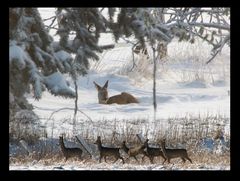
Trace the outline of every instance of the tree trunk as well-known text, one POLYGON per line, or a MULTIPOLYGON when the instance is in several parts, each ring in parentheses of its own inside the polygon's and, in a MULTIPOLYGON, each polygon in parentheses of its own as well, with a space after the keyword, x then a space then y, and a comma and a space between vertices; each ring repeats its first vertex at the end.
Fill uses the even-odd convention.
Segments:
MULTIPOLYGON (((158 47, 157 49, 158 55, 160 59, 160 60, 165 57, 167 56, 167 44, 163 43, 165 42, 160 42, 158 43, 158 47)), ((165 8, 159 8, 158 12, 157 10, 158 15, 157 16, 159 17, 159 21, 163 24, 165 24, 165 17, 164 15, 166 14, 164 14, 166 10, 165 8)))
POLYGON ((78 80, 74 79, 75 92, 76 96, 75 101, 75 108, 74 112, 73 125, 73 133, 75 136, 76 132, 76 119, 78 108, 77 101, 78 103, 78 93, 77 89, 78 91, 77 81, 78 80))
POLYGON ((157 109, 156 96, 156 60, 155 51, 156 51, 154 47, 152 45, 153 55, 153 66, 154 64, 153 71, 153 100, 154 114, 154 123, 156 120, 156 113, 157 109))

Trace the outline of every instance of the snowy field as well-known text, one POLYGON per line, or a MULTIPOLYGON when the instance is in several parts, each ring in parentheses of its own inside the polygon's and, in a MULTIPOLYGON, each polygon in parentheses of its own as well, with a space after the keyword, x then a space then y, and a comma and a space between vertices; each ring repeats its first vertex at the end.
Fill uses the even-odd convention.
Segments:
MULTIPOLYGON (((151 76, 152 64, 148 65, 141 71, 126 72, 126 70, 131 64, 131 52, 129 47, 117 48, 105 53, 100 61, 96 63, 94 62, 88 75, 84 77, 79 77, 78 84, 78 93, 79 97, 78 104, 78 108, 92 120, 87 122, 89 128, 95 122, 103 121, 103 129, 108 129, 105 120, 112 120, 120 127, 126 125, 126 120, 133 120, 142 119, 147 120, 142 124, 150 126, 154 126, 153 122, 152 89, 152 80, 151 76), (114 104, 110 105, 99 104, 98 101, 97 91, 92 81, 96 81, 102 87, 107 80, 109 80, 108 88, 109 96, 120 94, 122 92, 128 92, 135 96, 140 102, 139 104, 121 105, 114 104), (121 55, 126 56, 121 59, 121 55)), ((230 89, 229 83, 230 81, 229 70, 230 64, 228 52, 224 53, 211 65, 202 65, 202 63, 197 63, 190 59, 175 60, 177 55, 170 56, 168 62, 159 65, 157 73, 157 89, 156 93, 157 97, 157 117, 163 124, 168 118, 192 116, 200 116, 202 117, 219 115, 223 117, 230 118, 230 97, 229 93, 230 89)), ((37 101, 29 96, 29 100, 35 107, 34 111, 38 114, 42 121, 42 124, 46 126, 50 134, 54 128, 54 138, 58 136, 59 132, 72 133, 72 119, 74 106, 74 99, 67 99, 54 96, 47 92, 44 92, 41 100, 37 101), (63 108, 69 108, 67 109, 59 110, 63 108), (70 120, 67 123, 66 119, 70 120), (50 121, 49 118, 55 122, 50 121)), ((89 119, 79 111, 77 125, 82 126, 84 121, 89 119)), ((187 45, 174 43, 169 45, 169 55, 175 49, 187 45)), ((193 48, 190 52, 185 52, 185 56, 191 57, 191 51, 196 51, 193 48)), ((69 77, 69 81, 72 87, 74 86, 69 77)), ((229 126, 225 131, 229 132, 229 126)), ((95 133, 99 132, 93 128, 95 133)), ((188 45, 188 50, 192 46, 188 45)), ((200 51, 200 55, 204 54, 200 51)), ((76 127, 77 130, 81 129, 76 127)))
POLYGON ((124 164, 124 165, 120 162, 116 162, 115 164, 103 163, 83 163, 71 161, 72 162, 49 164, 49 165, 38 163, 37 164, 34 162, 22 165, 16 165, 10 166, 11 171, 12 170, 64 170, 115 170, 154 170, 152 171, 161 170, 161 171, 168 170, 230 170, 230 166, 220 165, 199 164, 187 165, 183 165, 182 163, 174 164, 168 164, 163 165, 159 164, 147 164, 143 165, 137 164, 124 164))
MULTIPOLYGON (((129 80, 126 76, 117 75, 105 73, 91 73, 86 77, 82 78, 78 81, 79 89, 78 93, 79 95, 79 100, 78 105, 80 110, 91 117, 92 120, 107 119, 147 118, 152 119, 153 112, 152 103, 152 82, 151 80, 144 82, 142 87, 135 85, 133 81, 129 80), (94 86, 93 81, 95 81, 101 85, 103 85, 109 79, 109 97, 124 92, 128 92, 135 96, 140 100, 140 104, 122 105, 103 105, 98 103, 97 91, 94 86)), ((158 105, 157 114, 157 118, 165 118, 177 116, 181 117, 187 114, 196 115, 201 114, 203 115, 210 114, 214 115, 219 114, 229 117, 230 113, 230 98, 228 95, 229 86, 208 86, 197 81, 190 83, 173 83, 165 82, 162 80, 157 80, 157 101, 158 105)), ((43 119, 49 118, 53 111, 63 108, 74 108, 74 100, 57 97, 54 96, 49 93, 45 92, 41 100, 37 101, 29 97, 29 101, 36 107, 35 112, 43 119)), ((73 115, 73 111, 66 111, 62 110, 53 117, 57 119, 67 118, 73 115)), ((84 118, 83 114, 79 113, 78 118, 84 118)))
MULTIPOLYGON (((136 60, 139 60, 138 65, 133 71, 128 70, 132 66, 131 48, 128 44, 119 43, 114 50, 107 51, 100 55, 100 62, 91 62, 91 68, 88 75, 78 78, 78 109, 84 113, 78 112, 76 125, 73 126, 72 119, 74 111, 74 99, 67 99, 53 96, 48 91, 44 92, 42 98, 38 101, 33 99, 31 95, 28 95, 29 102, 33 104, 35 113, 40 117, 41 124, 46 128, 49 137, 57 139, 60 134, 64 133, 71 137, 74 129, 79 133, 88 131, 95 138, 99 135, 107 134, 111 135, 114 130, 120 133, 130 124, 134 125, 134 120, 142 120, 136 128, 142 133, 146 133, 148 128, 148 137, 151 141, 155 133, 150 131, 157 125, 153 122, 152 89, 152 63, 145 64, 139 61, 142 58, 136 55, 136 60), (109 97, 124 92, 128 92, 135 96, 141 103, 135 104, 119 105, 115 104, 109 105, 103 105, 98 103, 97 91, 93 83, 93 80, 102 86, 109 79, 108 89, 109 97)), ((156 83, 157 87, 157 120, 161 120, 161 126, 167 126, 169 118, 195 117, 220 116, 230 119, 230 51, 227 46, 223 51, 213 62, 208 65, 203 64, 205 63, 210 54, 210 47, 206 44, 200 41, 193 45, 186 43, 179 43, 175 41, 168 46, 168 56, 164 62, 159 62, 157 72, 157 79, 156 83)), ((195 164, 192 166, 184 166, 180 163, 167 165, 155 164, 138 165, 136 164, 128 164, 122 165, 120 161, 110 165, 105 163, 98 164, 94 163, 72 162, 64 162, 50 165, 46 164, 33 162, 28 164, 16 164, 10 165, 10 170, 110 170, 126 170, 130 169, 135 170, 173 170, 196 169, 229 170, 230 166, 195 164)), ((111 38, 105 38, 101 39, 102 44, 107 44, 112 42, 111 38)), ((230 129, 230 121, 224 127, 225 133, 229 135, 230 129)), ((69 83, 73 88, 73 83, 68 76, 69 83)))

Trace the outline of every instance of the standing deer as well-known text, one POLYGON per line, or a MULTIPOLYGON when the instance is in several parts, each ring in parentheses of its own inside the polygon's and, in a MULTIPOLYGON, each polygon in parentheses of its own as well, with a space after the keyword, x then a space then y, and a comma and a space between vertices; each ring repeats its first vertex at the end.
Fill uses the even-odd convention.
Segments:
POLYGON ((142 144, 138 146, 132 148, 128 148, 126 145, 126 142, 124 141, 123 140, 121 148, 127 153, 129 157, 128 156, 127 161, 130 157, 134 157, 137 162, 138 162, 137 158, 135 157, 139 154, 144 154, 144 155, 146 154, 144 150, 146 146, 145 144, 142 144))
POLYGON ((164 156, 166 158, 163 163, 164 164, 167 158, 169 164, 171 162, 169 161, 173 158, 177 158, 180 157, 185 164, 185 160, 186 162, 185 158, 186 159, 190 161, 192 164, 192 160, 189 157, 186 149, 166 149, 165 146, 165 139, 164 139, 160 141, 161 148, 164 156))
POLYGON ((147 139, 144 144, 145 144, 146 148, 146 152, 145 150, 144 155, 142 158, 142 162, 143 161, 145 156, 147 156, 152 164, 153 164, 154 157, 160 156, 164 158, 164 161, 166 161, 166 159, 162 151, 161 152, 161 148, 157 148, 149 147, 148 141, 150 140, 148 139, 147 139))
POLYGON ((99 152, 100 152, 99 162, 101 163, 102 156, 103 157, 104 157, 106 163, 106 157, 109 156, 114 156, 116 160, 115 159, 114 163, 119 159, 121 159, 124 165, 124 163, 125 163, 123 158, 121 157, 119 152, 120 148, 114 148, 106 147, 102 146, 101 138, 102 137, 98 136, 96 142, 93 144, 97 144, 99 152))
POLYGON ((98 92, 98 99, 100 104, 115 104, 113 103, 121 104, 138 103, 140 102, 135 98, 135 97, 128 93, 124 92, 121 93, 121 94, 110 97, 108 97, 108 89, 107 91, 108 84, 108 80, 107 80, 103 87, 99 86, 95 81, 93 82, 98 92))
POLYGON ((65 160, 66 162, 68 158, 73 157, 78 157, 80 160, 82 155, 82 150, 79 148, 69 148, 65 147, 64 141, 63 140, 63 136, 59 136, 59 144, 61 148, 61 150, 65 158, 65 160))

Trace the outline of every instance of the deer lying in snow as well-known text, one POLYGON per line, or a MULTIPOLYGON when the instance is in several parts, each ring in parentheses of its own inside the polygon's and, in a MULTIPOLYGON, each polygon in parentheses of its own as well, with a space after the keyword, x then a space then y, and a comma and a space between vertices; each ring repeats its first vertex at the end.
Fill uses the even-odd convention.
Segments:
POLYGON ((107 80, 103 87, 99 86, 101 85, 98 85, 95 81, 93 82, 98 92, 98 99, 100 104, 115 104, 113 103, 120 104, 124 104, 135 103, 139 103, 139 101, 132 95, 128 93, 124 92, 121 93, 121 94, 110 97, 108 97, 108 92, 107 88, 108 86, 108 82, 107 80))

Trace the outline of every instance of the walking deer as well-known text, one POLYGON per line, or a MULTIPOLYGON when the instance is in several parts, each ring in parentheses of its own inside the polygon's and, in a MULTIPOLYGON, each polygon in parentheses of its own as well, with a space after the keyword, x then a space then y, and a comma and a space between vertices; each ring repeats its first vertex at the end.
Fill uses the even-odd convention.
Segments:
POLYGON ((61 150, 65 158, 65 161, 67 161, 67 159, 71 157, 75 157, 75 156, 79 158, 80 160, 82 155, 82 150, 79 148, 69 148, 65 147, 63 139, 63 136, 59 136, 59 144, 61 148, 61 150))
POLYGON ((164 158, 164 161, 166 161, 166 159, 162 151, 161 152, 161 148, 157 148, 149 147, 148 141, 150 140, 148 139, 147 139, 144 144, 145 144, 146 148, 146 152, 145 150, 144 155, 142 158, 142 162, 143 161, 145 156, 147 156, 152 164, 153 164, 154 157, 160 156, 164 158))
POLYGON ((93 82, 98 92, 98 99, 100 104, 115 104, 113 103, 121 104, 138 103, 140 102, 132 95, 128 93, 124 92, 121 93, 121 94, 110 97, 108 97, 108 89, 107 91, 108 84, 108 80, 107 80, 103 87, 102 87, 95 82, 95 81, 93 82))
POLYGON ((186 149, 166 149, 165 146, 165 139, 164 139, 160 141, 161 148, 164 156, 166 158, 163 163, 164 164, 167 158, 169 164, 171 162, 169 161, 173 158, 177 158, 180 157, 185 164, 185 160, 186 162, 185 158, 186 159, 190 161, 192 164, 192 160, 189 157, 186 149))
POLYGON ((98 136, 96 142, 93 144, 97 144, 100 154, 99 162, 101 163, 101 160, 103 156, 105 160, 106 163, 106 157, 109 156, 113 156, 117 159, 113 162, 115 163, 118 159, 121 159, 124 165, 124 159, 120 156, 119 149, 121 148, 114 148, 106 147, 102 146, 101 138, 102 137, 98 136))
POLYGON ((146 144, 142 144, 138 146, 132 148, 128 148, 126 145, 126 143, 124 140, 122 143, 122 149, 127 153, 129 157, 128 156, 127 161, 130 157, 134 157, 137 162, 138 162, 137 157, 136 159, 136 155, 140 154, 144 154, 144 155, 146 154, 144 150, 146 146, 144 145, 146 144))

